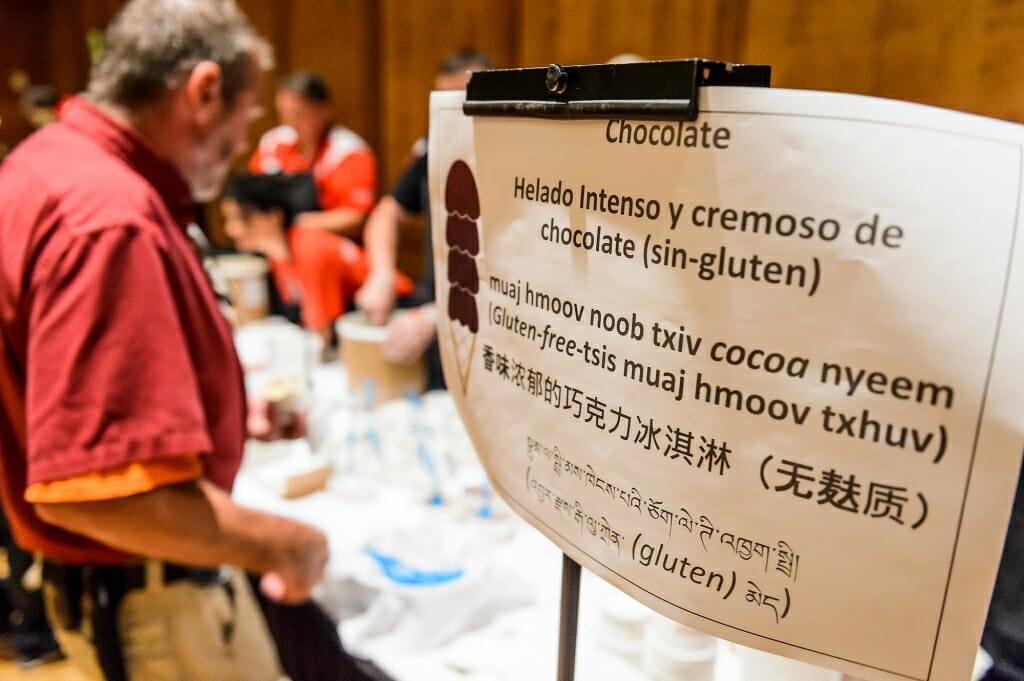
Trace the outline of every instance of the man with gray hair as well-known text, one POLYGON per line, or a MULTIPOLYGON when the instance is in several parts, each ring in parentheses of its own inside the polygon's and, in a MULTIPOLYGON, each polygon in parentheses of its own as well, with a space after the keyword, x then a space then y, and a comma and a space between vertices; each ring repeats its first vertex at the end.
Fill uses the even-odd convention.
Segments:
POLYGON ((270 681, 280 678, 279 661, 243 574, 221 567, 230 564, 261 575, 264 594, 289 604, 305 601, 321 576, 328 556, 325 536, 308 525, 237 506, 229 496, 246 438, 246 397, 231 334, 185 231, 199 202, 216 197, 234 159, 246 149, 247 126, 258 112, 270 51, 231 0, 131 0, 109 27, 103 58, 94 68, 87 94, 63 106, 60 120, 27 139, 0 166, 0 487, 0 497, 18 544, 43 556, 44 596, 64 653, 92 679, 270 681))

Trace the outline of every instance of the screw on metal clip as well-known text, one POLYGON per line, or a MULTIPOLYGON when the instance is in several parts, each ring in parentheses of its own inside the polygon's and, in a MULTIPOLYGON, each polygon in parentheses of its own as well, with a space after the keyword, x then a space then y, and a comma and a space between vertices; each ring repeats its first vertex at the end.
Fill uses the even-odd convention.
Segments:
POLYGON ((547 67, 545 82, 547 88, 551 93, 562 94, 566 91, 568 82, 568 75, 565 69, 557 64, 551 64, 547 67))

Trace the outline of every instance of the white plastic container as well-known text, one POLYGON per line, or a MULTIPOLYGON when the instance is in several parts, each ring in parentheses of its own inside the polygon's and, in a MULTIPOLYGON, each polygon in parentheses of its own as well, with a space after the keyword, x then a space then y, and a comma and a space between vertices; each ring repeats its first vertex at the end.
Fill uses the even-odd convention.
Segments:
POLYGON ((603 649, 617 654, 639 667, 641 665, 646 625, 654 613, 648 608, 629 596, 616 589, 609 588, 602 596, 599 607, 600 616, 598 632, 600 645, 603 649))
POLYGON ((648 622, 645 632, 642 659, 642 668, 652 681, 713 681, 714 675, 717 641, 715 637, 702 633, 658 615, 654 615, 648 622))
POLYGON ((741 647, 739 656, 741 669, 740 680, 745 681, 841 681, 842 677, 841 673, 747 647, 741 647))

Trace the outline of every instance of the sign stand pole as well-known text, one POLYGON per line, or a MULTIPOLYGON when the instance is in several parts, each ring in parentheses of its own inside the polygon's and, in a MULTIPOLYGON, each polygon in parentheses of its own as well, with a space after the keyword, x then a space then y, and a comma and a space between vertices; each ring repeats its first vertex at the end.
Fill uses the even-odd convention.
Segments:
POLYGON ((560 611, 558 665, 557 681, 573 681, 574 677, 579 605, 581 570, 580 565, 567 555, 563 553, 560 611))

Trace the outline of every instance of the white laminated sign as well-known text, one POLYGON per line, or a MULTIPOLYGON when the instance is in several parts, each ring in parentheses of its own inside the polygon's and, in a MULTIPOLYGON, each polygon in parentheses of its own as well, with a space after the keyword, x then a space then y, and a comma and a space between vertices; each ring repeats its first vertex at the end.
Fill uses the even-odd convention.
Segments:
POLYGON ((512 508, 580 564, 666 616, 725 639, 872 679, 956 681, 968 678, 988 604, 1021 461, 1024 340, 1020 223, 1024 131, 1016 125, 917 105, 839 94, 729 87, 703 89, 695 122, 467 117, 461 93, 433 93, 429 165, 441 348, 448 385, 494 487, 512 508))

